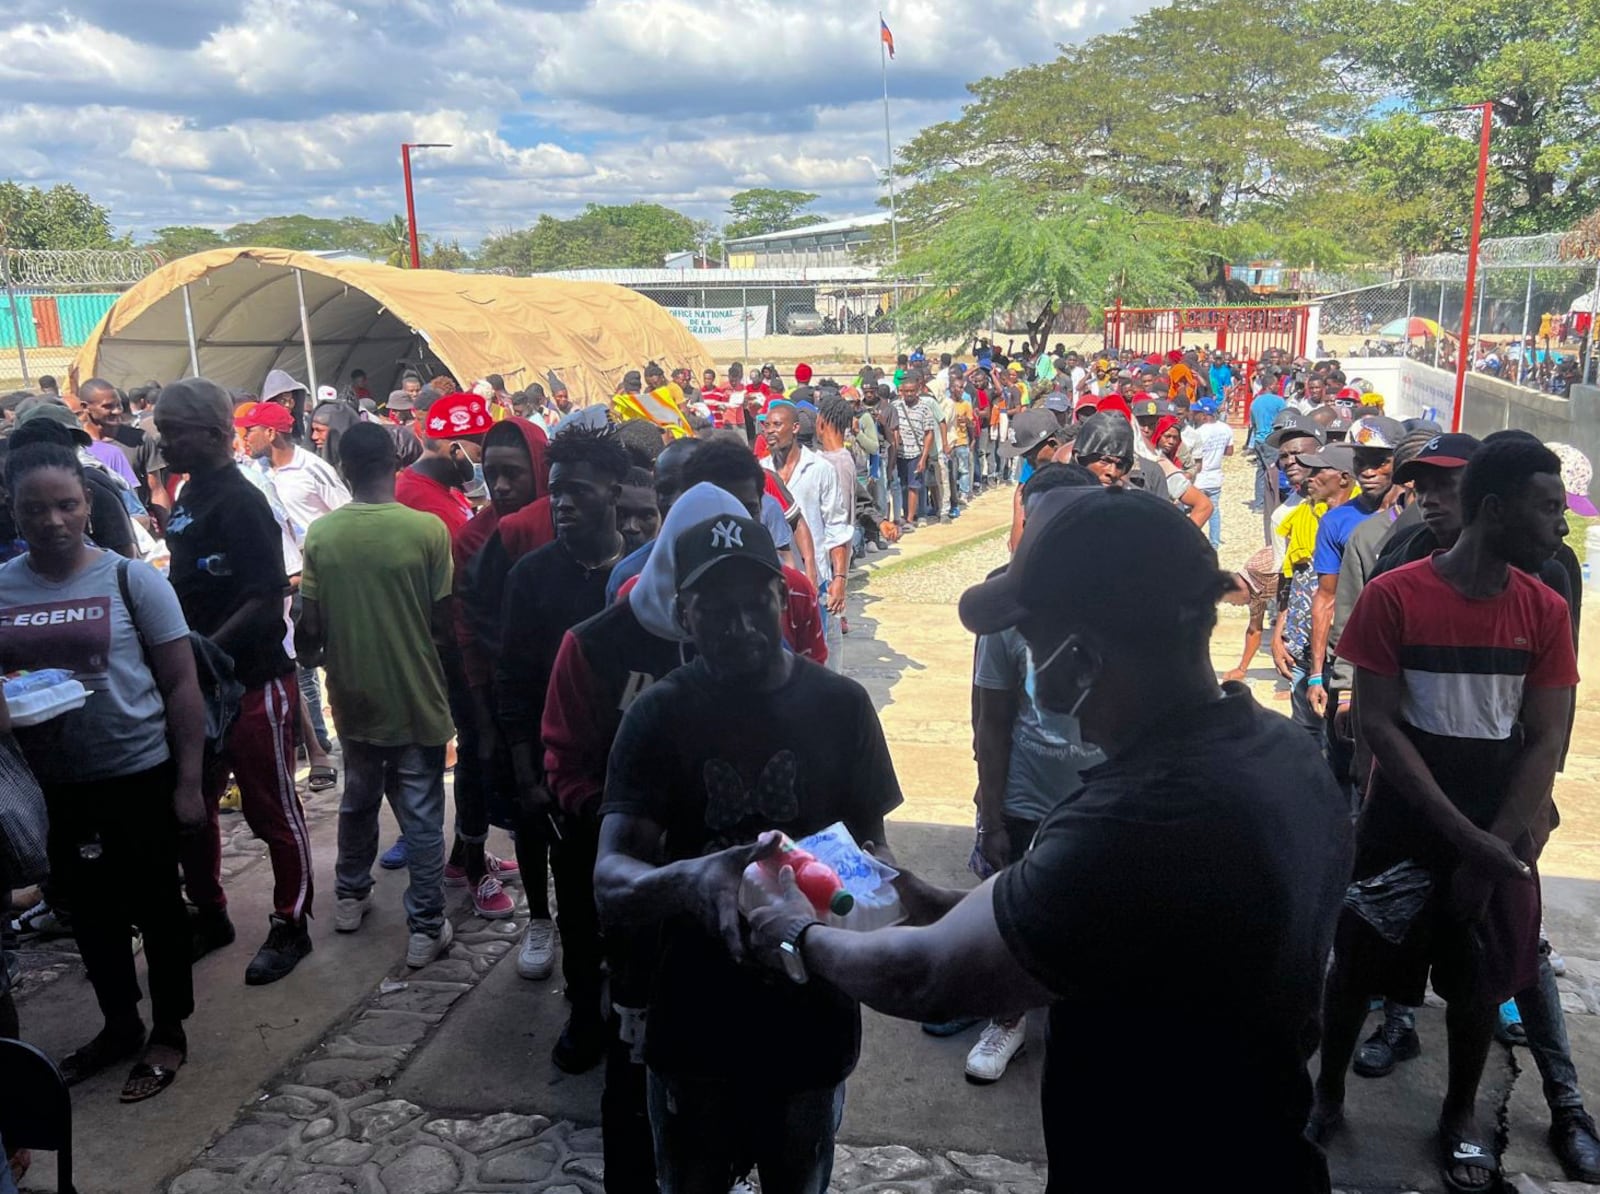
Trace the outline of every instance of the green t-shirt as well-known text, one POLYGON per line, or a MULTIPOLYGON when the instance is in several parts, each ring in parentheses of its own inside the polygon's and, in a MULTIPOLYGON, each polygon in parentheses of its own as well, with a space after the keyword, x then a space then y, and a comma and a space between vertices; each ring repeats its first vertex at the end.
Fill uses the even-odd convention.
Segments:
POLYGON ((306 533, 301 593, 320 604, 324 630, 329 695, 339 736, 375 746, 443 746, 454 734, 443 671, 431 634, 431 608, 452 592, 452 559, 448 532, 442 520, 395 503, 352 503, 317 518, 306 533))

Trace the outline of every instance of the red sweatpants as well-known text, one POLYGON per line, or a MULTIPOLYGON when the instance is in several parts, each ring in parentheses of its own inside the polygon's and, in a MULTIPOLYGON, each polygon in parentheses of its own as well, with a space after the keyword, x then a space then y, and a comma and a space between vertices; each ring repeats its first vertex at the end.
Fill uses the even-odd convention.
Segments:
POLYGON ((293 672, 245 693, 239 714, 220 756, 208 758, 204 778, 204 790, 211 830, 185 837, 183 867, 187 895, 197 907, 225 909, 227 900, 221 882, 221 851, 218 807, 231 772, 239 784, 243 817, 253 832, 266 842, 274 874, 274 907, 278 915, 297 923, 312 910, 313 883, 309 836, 295 785, 295 736, 298 725, 299 693, 293 672))

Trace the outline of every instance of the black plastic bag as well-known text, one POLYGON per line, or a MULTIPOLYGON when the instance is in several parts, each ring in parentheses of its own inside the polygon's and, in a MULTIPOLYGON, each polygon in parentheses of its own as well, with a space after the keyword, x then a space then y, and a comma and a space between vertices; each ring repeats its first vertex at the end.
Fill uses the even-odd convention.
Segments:
POLYGON ((1347 887, 1343 904, 1372 927, 1375 932, 1388 943, 1398 946, 1404 941, 1415 919, 1427 902, 1432 892, 1433 876, 1422 864, 1408 859, 1368 878, 1353 882, 1347 887))

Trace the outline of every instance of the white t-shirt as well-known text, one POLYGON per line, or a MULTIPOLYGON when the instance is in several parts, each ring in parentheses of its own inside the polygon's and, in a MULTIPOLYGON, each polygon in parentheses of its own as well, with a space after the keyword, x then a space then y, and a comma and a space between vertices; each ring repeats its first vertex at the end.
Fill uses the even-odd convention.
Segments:
POLYGON ((1195 483, 1200 489, 1216 489, 1222 486, 1222 464, 1228 448, 1233 444, 1233 432, 1227 424, 1213 421, 1198 428, 1195 443, 1195 453, 1200 466, 1195 483))
POLYGON ((352 496, 331 465, 302 447, 295 446, 292 461, 282 466, 270 466, 268 472, 278 496, 295 529, 298 540, 303 543, 305 530, 319 517, 350 502, 352 496))

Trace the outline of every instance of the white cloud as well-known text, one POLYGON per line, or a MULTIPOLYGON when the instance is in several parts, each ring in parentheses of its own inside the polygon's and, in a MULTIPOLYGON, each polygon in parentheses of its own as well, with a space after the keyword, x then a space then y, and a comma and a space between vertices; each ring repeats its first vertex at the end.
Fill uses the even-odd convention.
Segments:
MULTIPOLYGON (((397 156, 401 140, 450 142, 417 158, 419 224, 472 244, 493 231, 531 223, 541 211, 567 215, 590 202, 660 201, 715 222, 735 190, 768 185, 818 191, 821 212, 869 211, 878 196, 884 156, 876 10, 850 0, 219 0, 12 0, 11 24, 0 30, 0 85, 20 101, 0 111, 0 175, 43 185, 71 181, 110 206, 118 227, 140 233, 177 222, 218 225, 295 211, 383 218, 403 208, 397 156)), ((959 111, 969 79, 1052 56, 1057 42, 1082 39, 1123 22, 1150 0, 891 0, 886 14, 898 44, 890 79, 897 142, 959 111)))

